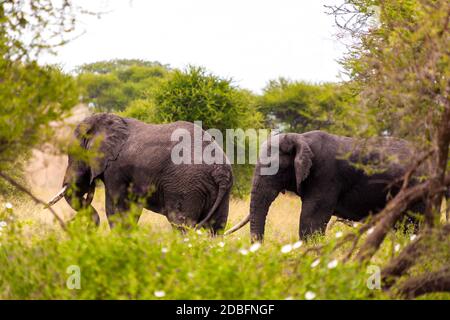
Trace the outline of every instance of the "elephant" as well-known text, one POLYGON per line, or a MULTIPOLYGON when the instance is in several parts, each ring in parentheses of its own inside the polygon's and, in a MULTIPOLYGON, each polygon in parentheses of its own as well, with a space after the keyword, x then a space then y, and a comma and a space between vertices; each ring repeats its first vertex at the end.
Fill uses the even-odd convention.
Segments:
MULTIPOLYGON (((306 239, 315 233, 324 234, 328 223, 333 215, 339 218, 352 221, 359 221, 372 214, 376 214, 384 208, 389 198, 400 190, 401 180, 407 169, 406 163, 412 159, 412 149, 407 141, 388 137, 373 138, 366 140, 334 135, 323 131, 311 131, 304 133, 288 133, 271 136, 261 147, 265 154, 276 138, 278 145, 278 171, 272 175, 263 175, 262 171, 267 165, 267 161, 261 161, 262 155, 258 159, 253 177, 249 215, 238 224, 224 233, 227 235, 239 229, 249 222, 252 242, 263 240, 267 213, 271 204, 280 192, 290 191, 302 198, 302 206, 299 227, 299 239, 306 239), (372 164, 374 169, 370 174, 357 164, 372 164)), ((419 202, 409 210, 420 213, 424 212, 424 202, 419 202)))
MULTIPOLYGON (((164 215, 175 228, 196 227, 209 229, 214 235, 222 231, 226 224, 229 208, 229 200, 233 179, 231 166, 222 149, 213 139, 203 139, 201 143, 202 148, 214 147, 215 157, 224 161, 210 164, 203 161, 196 163, 173 163, 172 158, 172 150, 179 141, 172 141, 172 135, 175 130, 183 130, 192 136, 196 127, 204 137, 207 133, 193 123, 182 121, 165 124, 149 124, 130 118, 125 118, 109 113, 98 113, 84 119, 76 128, 74 134, 76 144, 84 150, 91 151, 92 156, 87 159, 80 159, 73 154, 69 154, 68 165, 64 178, 62 189, 48 204, 52 205, 63 197, 74 210, 90 208, 97 226, 99 222, 99 216, 91 204, 97 180, 103 181, 105 188, 105 210, 111 228, 115 224, 110 218, 117 213, 121 216, 129 211, 132 203, 138 203, 140 208, 145 208, 164 215)), ((189 148, 187 153, 194 154, 194 148, 189 148)))

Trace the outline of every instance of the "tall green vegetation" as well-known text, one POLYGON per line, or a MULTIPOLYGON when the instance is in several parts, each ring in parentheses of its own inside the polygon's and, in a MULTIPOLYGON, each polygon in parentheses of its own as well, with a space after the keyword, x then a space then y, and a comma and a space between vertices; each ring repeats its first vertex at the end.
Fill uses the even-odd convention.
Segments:
POLYGON ((78 78, 77 76, 78 83, 81 89, 82 101, 86 103, 91 104, 98 110, 112 112, 123 111, 130 104, 136 100, 145 99, 154 88, 159 86, 162 80, 168 76, 169 71, 168 67, 156 62, 152 62, 140 60, 136 60, 116 59, 118 60, 102 61, 83 65, 77 68, 78 78))
POLYGON ((353 123, 344 120, 351 110, 353 99, 351 94, 343 84, 333 83, 316 84, 300 81, 290 81, 280 77, 279 79, 270 81, 264 90, 263 94, 260 99, 260 109, 266 116, 266 123, 270 126, 286 132, 296 132, 300 133, 313 130, 326 130, 330 132, 341 133, 348 133, 354 128, 356 118, 353 123))
MULTIPOLYGON (((439 224, 441 202, 450 185, 449 162, 450 128, 450 64, 450 25, 450 3, 446 0, 403 0, 399 1, 347 0, 340 5, 330 8, 343 33, 353 37, 353 43, 349 48, 349 53, 343 61, 351 80, 349 84, 358 95, 358 107, 373 116, 369 121, 368 131, 373 129, 384 130, 386 134, 408 139, 415 149, 415 157, 411 160, 409 172, 405 176, 400 191, 373 221, 361 229, 361 233, 371 229, 357 256, 360 261, 370 259, 385 239, 389 231, 400 218, 406 207, 419 199, 425 199, 425 225, 417 241, 406 247, 397 259, 393 259, 383 272, 386 288, 393 286, 401 275, 409 274, 412 267, 421 259, 432 253, 424 248, 431 234, 437 234, 441 241, 447 241, 450 236, 450 226, 439 224), (411 175, 417 172, 418 165, 422 165, 424 172, 420 183, 414 186, 409 185, 411 175)), ((450 290, 449 277, 448 263, 433 265, 433 272, 414 276, 399 287, 399 291, 406 296, 413 297, 428 292, 450 290)))
POLYGON ((231 80, 221 78, 208 72, 203 68, 190 66, 185 71, 174 70, 170 77, 159 86, 148 99, 149 101, 133 104, 126 110, 125 114, 131 115, 144 121, 160 123, 165 123, 180 120, 193 122, 201 120, 205 129, 216 128, 223 131, 229 128, 250 128, 259 127, 261 122, 261 116, 256 109, 255 97, 249 92, 242 90, 232 85, 231 80), (141 106, 147 103, 154 106, 150 113, 144 113, 141 106))
MULTIPOLYGON (((0 6, 0 99, 1 103, 0 112, 0 174, 19 175, 22 161, 29 155, 32 147, 47 140, 52 129, 49 123, 64 116, 77 101, 76 87, 70 76, 63 74, 57 67, 40 67, 36 61, 42 52, 47 52, 55 46, 65 43, 65 35, 73 29, 74 23, 72 14, 78 10, 68 1, 64 1, 59 6, 50 1, 1 1, 0 6)), ((0 188, 5 186, 4 181, 0 180, 0 188)))

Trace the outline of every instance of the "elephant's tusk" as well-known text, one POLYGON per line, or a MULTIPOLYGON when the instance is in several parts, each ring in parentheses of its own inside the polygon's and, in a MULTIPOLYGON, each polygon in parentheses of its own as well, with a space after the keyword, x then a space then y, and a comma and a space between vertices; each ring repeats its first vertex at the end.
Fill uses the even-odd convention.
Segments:
POLYGON ((84 206, 88 206, 91 205, 92 201, 94 197, 95 191, 95 182, 93 182, 90 186, 85 200, 84 201, 84 206))
POLYGON ((60 200, 64 195, 67 190, 68 186, 66 184, 48 203, 47 206, 50 207, 52 206, 60 200))
POLYGON ((225 232, 224 234, 225 236, 230 234, 233 233, 241 228, 245 225, 250 221, 250 216, 249 214, 246 218, 230 229, 225 232))

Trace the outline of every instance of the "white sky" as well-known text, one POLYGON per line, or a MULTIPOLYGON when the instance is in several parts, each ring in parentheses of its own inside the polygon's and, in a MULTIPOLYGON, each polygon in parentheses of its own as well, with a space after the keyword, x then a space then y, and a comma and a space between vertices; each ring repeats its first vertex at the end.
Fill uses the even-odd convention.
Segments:
POLYGON ((111 11, 100 18, 83 16, 79 31, 85 30, 85 34, 58 50, 58 56, 43 57, 43 62, 59 63, 68 71, 80 64, 117 58, 136 58, 160 62, 178 68, 184 68, 189 64, 200 65, 221 76, 232 77, 237 85, 258 92, 271 80, 281 76, 296 80, 306 80, 315 82, 339 80, 338 75, 340 68, 336 60, 342 56, 344 48, 335 38, 334 18, 326 14, 323 5, 337 2, 337 0, 127 0, 99 0, 95 1, 77 0, 79 4, 88 3, 87 8, 97 11, 111 11))

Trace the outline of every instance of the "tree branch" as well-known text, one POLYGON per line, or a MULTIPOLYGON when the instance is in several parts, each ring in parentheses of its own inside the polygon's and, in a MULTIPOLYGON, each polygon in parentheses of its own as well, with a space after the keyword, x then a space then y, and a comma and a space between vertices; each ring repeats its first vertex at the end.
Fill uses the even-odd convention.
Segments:
MULTIPOLYGON (((412 242, 406 247, 402 251, 399 255, 390 262, 388 266, 383 269, 381 274, 383 283, 384 289, 388 289, 394 285, 395 281, 404 274, 414 265, 418 262, 421 255, 427 251, 427 247, 426 239, 432 236, 431 230, 427 229, 425 234, 420 235, 416 240, 412 242)), ((446 224, 444 227, 438 230, 436 236, 439 241, 445 241, 446 237, 450 236, 450 224, 446 224)))
MULTIPOLYGON (((425 196, 429 192, 430 182, 429 180, 410 188, 401 190, 387 205, 378 215, 380 217, 378 222, 375 227, 375 229, 368 237, 358 253, 357 258, 360 262, 370 259, 378 249, 388 232, 395 224, 410 204, 417 201, 425 196)), ((443 184, 446 186, 450 185, 450 175, 447 175, 443 184)))
POLYGON ((427 293, 438 292, 450 292, 450 267, 445 267, 439 271, 425 274, 420 276, 411 278, 405 281, 399 289, 400 295, 406 298, 411 299, 427 293))
MULTIPOLYGON (((32 194, 29 190, 14 179, 2 172, 0 172, 0 177, 7 181, 8 182, 16 188, 22 192, 26 194, 37 204, 41 204, 47 207, 47 205, 47 203, 41 200, 32 194)), ((62 219, 51 207, 48 207, 48 208, 53 215, 56 219, 63 230, 67 232, 67 228, 66 225, 62 219)))

